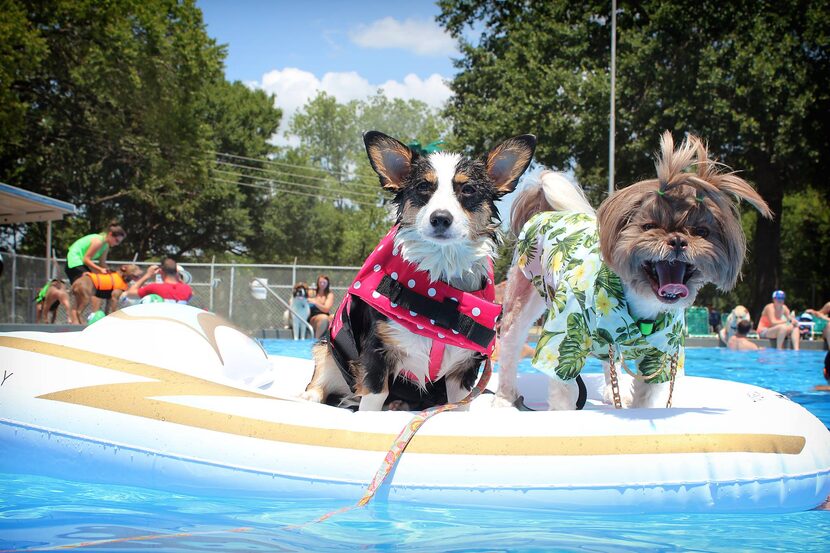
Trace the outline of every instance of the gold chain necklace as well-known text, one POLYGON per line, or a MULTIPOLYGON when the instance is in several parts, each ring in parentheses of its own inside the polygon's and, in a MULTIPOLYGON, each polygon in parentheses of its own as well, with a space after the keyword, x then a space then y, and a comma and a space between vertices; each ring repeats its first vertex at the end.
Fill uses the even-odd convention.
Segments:
MULTIPOLYGON (((617 410, 622 408, 619 388, 619 384, 615 362, 615 353, 613 345, 609 345, 609 365, 611 386, 614 405, 617 410)), ((670 373, 670 384, 669 395, 666 408, 670 408, 671 406, 676 375, 678 362, 678 351, 671 356, 670 373)), ((648 377, 644 377, 643 380, 650 381, 665 371, 665 362, 661 369, 648 377)), ((637 374, 629 370, 621 354, 620 359, 621 365, 628 373, 636 378, 637 374)))

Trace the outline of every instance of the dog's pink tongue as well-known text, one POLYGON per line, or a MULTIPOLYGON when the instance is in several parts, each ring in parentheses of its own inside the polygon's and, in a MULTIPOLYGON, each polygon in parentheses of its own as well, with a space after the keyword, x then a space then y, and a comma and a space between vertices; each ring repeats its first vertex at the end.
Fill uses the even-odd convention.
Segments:
POLYGON ((658 293, 661 297, 669 295, 682 297, 686 297, 689 293, 688 289, 683 283, 686 270, 686 264, 678 261, 661 261, 654 264, 658 277, 659 284, 658 293))

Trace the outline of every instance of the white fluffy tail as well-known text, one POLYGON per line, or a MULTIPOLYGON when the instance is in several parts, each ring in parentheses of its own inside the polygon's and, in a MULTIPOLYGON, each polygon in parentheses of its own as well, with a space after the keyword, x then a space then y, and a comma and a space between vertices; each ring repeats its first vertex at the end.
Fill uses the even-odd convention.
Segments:
POLYGON ((517 236, 526 222, 536 213, 543 211, 568 211, 592 214, 596 213, 581 188, 565 178, 563 174, 551 171, 545 171, 539 177, 537 182, 530 183, 520 194, 514 202, 511 211, 511 228, 517 236))

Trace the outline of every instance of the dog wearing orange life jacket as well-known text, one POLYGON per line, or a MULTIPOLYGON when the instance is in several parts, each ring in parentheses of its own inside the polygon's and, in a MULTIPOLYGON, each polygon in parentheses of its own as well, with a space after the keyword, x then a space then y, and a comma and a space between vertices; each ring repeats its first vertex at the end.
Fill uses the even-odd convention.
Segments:
POLYGON ((93 296, 107 301, 105 312, 118 309, 118 299, 128 288, 131 282, 141 277, 143 272, 136 264, 125 264, 120 266, 118 270, 105 273, 86 273, 72 284, 71 288, 74 305, 70 314, 70 321, 74 324, 80 324, 80 315, 86 308, 93 296))

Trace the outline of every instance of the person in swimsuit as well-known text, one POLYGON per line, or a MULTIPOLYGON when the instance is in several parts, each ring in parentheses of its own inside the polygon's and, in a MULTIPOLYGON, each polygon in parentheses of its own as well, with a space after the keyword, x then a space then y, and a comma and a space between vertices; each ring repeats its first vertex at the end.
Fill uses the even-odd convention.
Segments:
POLYGON ((319 275, 316 282, 316 292, 309 300, 310 314, 308 320, 314 330, 314 335, 315 339, 320 339, 324 334, 328 328, 331 316, 330 313, 334 303, 334 295, 330 288, 330 280, 327 275, 319 275))
POLYGON ((785 303, 785 293, 781 290, 776 290, 772 295, 773 302, 766 305, 762 311, 757 331, 761 338, 775 339, 777 349, 783 349, 784 342, 789 335, 793 350, 799 350, 800 344, 800 332, 797 321, 785 303))
POLYGON ((755 351, 761 349, 747 337, 748 333, 752 330, 752 326, 751 321, 746 320, 742 320, 737 323, 736 334, 730 337, 726 346, 731 350, 738 351, 755 351))

